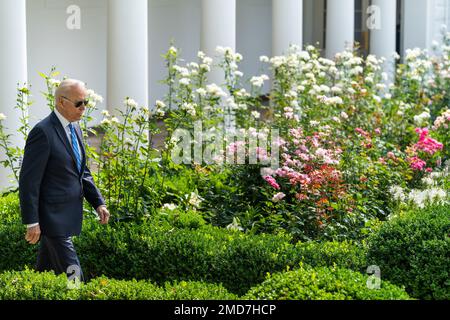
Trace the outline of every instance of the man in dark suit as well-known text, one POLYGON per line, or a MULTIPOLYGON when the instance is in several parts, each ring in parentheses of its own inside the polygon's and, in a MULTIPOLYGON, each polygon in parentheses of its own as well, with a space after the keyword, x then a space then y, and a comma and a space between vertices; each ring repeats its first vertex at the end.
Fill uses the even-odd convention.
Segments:
POLYGON ((56 274, 65 273, 69 275, 78 269, 79 280, 83 280, 80 263, 72 242, 72 237, 80 234, 82 226, 83 214, 83 197, 96 210, 102 224, 107 224, 110 216, 103 198, 95 184, 90 172, 86 165, 86 159, 82 133, 78 122, 82 117, 87 105, 87 91, 83 83, 77 80, 68 79, 61 82, 55 93, 55 110, 31 130, 27 139, 24 156, 19 179, 19 192, 22 221, 27 227, 25 238, 30 244, 40 243, 36 269, 40 271, 54 270, 56 274))

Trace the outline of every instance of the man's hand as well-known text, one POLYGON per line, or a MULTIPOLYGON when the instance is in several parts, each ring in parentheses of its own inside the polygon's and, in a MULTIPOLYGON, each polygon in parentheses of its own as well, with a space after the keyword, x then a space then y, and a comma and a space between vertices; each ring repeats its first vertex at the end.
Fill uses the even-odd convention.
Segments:
POLYGON ((103 224, 107 224, 109 220, 110 216, 110 214, 106 206, 104 205, 100 205, 96 210, 100 218, 100 223, 103 224))
POLYGON ((31 244, 35 244, 39 241, 41 233, 40 227, 41 226, 37 225, 36 226, 28 228, 25 236, 26 241, 27 241, 31 244))

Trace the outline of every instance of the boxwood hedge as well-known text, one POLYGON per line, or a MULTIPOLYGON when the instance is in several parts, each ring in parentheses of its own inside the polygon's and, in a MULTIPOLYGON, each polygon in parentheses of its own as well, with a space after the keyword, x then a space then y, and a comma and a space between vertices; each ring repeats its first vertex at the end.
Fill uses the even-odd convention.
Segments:
POLYGON ((262 283, 250 289, 250 290, 242 299, 281 300, 392 300, 397 299, 404 300, 409 299, 408 294, 403 289, 384 281, 381 282, 379 289, 369 289, 367 285, 368 276, 365 276, 357 272, 342 268, 332 267, 333 268, 323 267, 313 268, 305 265, 295 270, 271 275, 262 283))
POLYGON ((422 299, 450 299, 450 205, 442 205, 431 207, 415 212, 410 211, 383 224, 378 232, 368 239, 368 263, 380 266, 382 277, 396 284, 404 285, 411 296, 422 299))
POLYGON ((184 282, 166 283, 160 287, 148 281, 143 280, 139 281, 135 280, 130 281, 109 279, 104 277, 94 279, 87 283, 80 283, 79 288, 69 288, 66 275, 55 276, 53 272, 38 273, 30 270, 22 271, 7 271, 0 275, 0 300, 116 300, 193 300, 197 299, 206 300, 234 300, 238 298, 236 295, 229 293, 222 285, 197 282, 184 282))
MULTIPOLYGON (((267 272, 273 273, 284 270, 288 267, 295 268, 302 262, 315 266, 330 266, 335 265, 360 271, 365 267, 364 249, 348 242, 300 243, 293 245, 288 237, 269 235, 252 235, 196 223, 189 223, 189 216, 183 216, 183 223, 176 226, 169 220, 158 217, 137 223, 131 222, 115 223, 105 226, 100 225, 96 220, 85 219, 82 235, 74 239, 75 244, 85 276, 89 279, 105 276, 117 279, 148 279, 159 284, 169 281, 203 281, 223 284, 228 290, 237 294, 244 294, 251 287, 263 281, 267 272)), ((8 209, 0 213, 0 217, 5 214, 10 217, 7 223, 0 225, 0 270, 21 270, 26 266, 33 267, 36 259, 36 246, 31 246, 23 239, 25 228, 21 225, 18 212, 18 203, 12 201, 8 209)), ((199 222, 199 217, 195 215, 195 221, 199 222)))

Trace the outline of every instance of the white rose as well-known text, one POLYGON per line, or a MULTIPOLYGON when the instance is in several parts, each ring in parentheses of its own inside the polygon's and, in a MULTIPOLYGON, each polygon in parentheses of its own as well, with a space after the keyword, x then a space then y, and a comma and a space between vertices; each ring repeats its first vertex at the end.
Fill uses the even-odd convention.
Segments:
POLYGON ((234 55, 234 59, 238 62, 242 61, 243 58, 241 54, 237 53, 234 55))
POLYGON ((210 66, 208 64, 204 63, 200 65, 200 69, 205 70, 203 71, 209 72, 210 70, 210 66))
POLYGON ((179 80, 180 84, 185 85, 186 85, 186 86, 190 84, 190 79, 186 78, 183 78, 179 80))
POLYGON ((165 113, 162 109, 157 109, 155 112, 155 113, 158 117, 162 117, 166 114, 165 113))
POLYGON ((251 114, 255 119, 259 119, 260 117, 260 113, 257 111, 252 111, 251 114))
POLYGON ((58 87, 61 83, 61 81, 54 79, 49 79, 48 81, 50 85, 54 87, 58 87))
POLYGON ((195 91, 201 96, 205 96, 207 92, 206 91, 204 88, 199 88, 195 91))
POLYGON ((165 203, 162 208, 163 209, 167 209, 172 211, 176 209, 177 207, 178 206, 172 203, 165 203))
POLYGON ((114 123, 118 124, 119 123, 120 123, 117 117, 113 117, 112 119, 111 117, 111 122, 114 123))
POLYGON ((234 71, 234 75, 237 77, 242 77, 243 75, 244 74, 240 71, 234 71))
POLYGON ((221 46, 217 46, 215 50, 218 54, 223 55, 225 52, 225 48, 221 46))
POLYGON ((197 56, 198 58, 203 59, 204 59, 206 55, 205 54, 203 51, 198 51, 197 56))
POLYGON ((209 57, 205 57, 203 60, 203 64, 205 64, 209 66, 211 63, 212 65, 213 59, 209 57))
POLYGON ((128 98, 124 100, 124 104, 129 106, 132 107, 136 108, 137 107, 137 103, 134 99, 128 98))
POLYGON ((157 100, 156 99, 156 103, 155 103, 157 107, 162 109, 166 107, 165 103, 163 101, 157 100))

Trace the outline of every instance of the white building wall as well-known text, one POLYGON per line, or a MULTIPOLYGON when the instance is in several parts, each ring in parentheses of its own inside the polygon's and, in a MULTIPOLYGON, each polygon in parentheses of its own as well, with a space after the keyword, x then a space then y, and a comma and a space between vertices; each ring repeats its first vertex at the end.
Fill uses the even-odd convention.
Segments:
MULTIPOLYGON (((1 124, 7 135, 9 135, 9 141, 15 146, 24 147, 23 138, 17 131, 20 126, 20 111, 15 109, 16 101, 17 83, 21 86, 27 81, 27 60, 26 55, 27 51, 26 26, 26 9, 25 0, 0 0, 0 44, 2 47, 0 51, 0 113, 6 114, 6 119, 2 119, 1 124)), ((10 176, 14 173, 9 168, 5 168, 0 164, 0 193, 3 188, 16 187, 16 180, 10 176)), ((0 161, 6 161, 7 157, 2 148, 0 151, 0 161)))
POLYGON ((170 45, 170 41, 174 40, 174 45, 180 49, 181 58, 185 59, 184 64, 191 61, 197 62, 197 53, 200 47, 201 23, 201 0, 150 0, 149 5, 149 87, 149 100, 150 108, 154 108, 154 103, 157 99, 161 100, 167 92, 165 85, 157 83, 167 77, 167 70, 165 67, 165 62, 161 55, 167 52, 170 45))
MULTIPOLYGON (((201 35, 201 0, 151 0, 149 6, 149 59, 150 105, 157 99, 161 99, 167 92, 167 87, 157 82, 168 76, 161 55, 167 51, 171 38, 181 52, 181 56, 185 61, 181 64, 193 61, 197 62, 197 54, 200 49, 201 35)), ((262 72, 268 72, 267 69, 261 69, 262 64, 258 61, 260 55, 271 55, 271 38, 266 35, 271 34, 271 0, 238 0, 236 10, 237 19, 236 24, 236 51, 242 54, 244 59, 239 68, 244 74, 245 79, 249 78, 254 75, 258 75, 262 72)), ((266 93, 270 89, 267 83, 263 89, 266 93)))
POLYGON ((434 40, 439 41, 441 40, 440 30, 442 25, 446 25, 450 30, 450 0, 403 0, 403 12, 404 22, 402 30, 403 30, 403 47, 404 51, 415 47, 431 49, 432 44, 434 40))
MULTIPOLYGON (((45 91, 44 83, 37 72, 48 72, 53 64, 64 75, 84 80, 93 89, 106 98, 102 107, 107 106, 107 0, 27 0, 28 78, 32 85, 34 105, 31 111, 32 125, 49 113, 40 91, 45 91), (69 30, 66 26, 66 21, 69 16, 66 12, 67 6, 74 4, 81 8, 81 30, 69 30)), ((166 92, 165 87, 157 82, 166 76, 164 62, 160 55, 168 49, 170 40, 174 39, 175 45, 181 49, 182 57, 187 61, 196 61, 196 55, 200 47, 201 27, 201 0, 149 0, 149 103, 151 107, 154 101, 163 97, 166 92)), ((271 56, 272 0, 238 0, 237 5, 237 49, 244 57, 241 68, 245 76, 257 75, 268 70, 262 70, 258 59, 261 54, 271 56)), ((406 0, 404 4, 403 49, 417 47, 430 48, 433 40, 438 39, 441 25, 450 23, 450 0, 406 0)), ((305 0, 305 42, 310 43, 320 40, 319 30, 324 21, 315 21, 324 17, 320 12, 322 0, 314 0, 314 6, 310 5, 312 0, 305 0), (315 18, 311 22, 313 9, 315 18)), ((267 83, 263 91, 270 90, 267 83)), ((100 119, 100 113, 93 114, 100 119)))
POLYGON ((124 102, 127 97, 131 97, 141 106, 148 106, 148 92, 149 88, 148 75, 148 5, 148 0, 134 0, 131 7, 129 0, 108 0, 107 55, 107 109, 115 115, 119 116, 126 113, 127 107, 124 102))
MULTIPOLYGON (((107 98, 107 0, 28 0, 27 4, 28 78, 32 86, 34 104, 31 113, 31 124, 33 125, 46 116, 49 111, 40 92, 46 90, 44 81, 37 72, 48 73, 54 64, 62 74, 88 82, 88 86, 104 97, 105 101, 99 108, 106 108, 108 103, 107 98), (81 8, 81 30, 69 30, 65 24, 69 16, 66 12, 67 7, 74 4, 81 8)), ((154 101, 163 97, 166 92, 166 87, 158 82, 166 77, 166 71, 162 54, 168 50, 171 38, 179 49, 185 62, 197 61, 197 53, 200 49, 201 25, 201 0, 149 0, 148 11, 149 45, 149 104, 152 108, 154 101)), ((237 4, 237 49, 244 57, 241 68, 247 78, 268 70, 261 70, 260 55, 271 56, 271 0, 239 0, 237 4)), ((101 119, 100 112, 95 112, 94 117, 101 119)), ((263 91, 270 90, 267 83, 263 91)))
POLYGON ((427 48, 431 48, 434 40, 440 42, 441 38, 441 27, 445 24, 449 30, 450 28, 450 0, 429 0, 428 5, 428 11, 429 17, 427 27, 427 48))
MULTIPOLYGON (((106 31, 107 21, 107 0, 27 0, 28 79, 32 86, 33 98, 35 102, 30 111, 31 122, 32 126, 39 120, 45 117, 49 112, 45 99, 39 92, 46 91, 45 81, 39 76, 38 72, 48 73, 54 64, 62 74, 85 81, 89 87, 106 98, 106 89, 107 85, 106 71, 107 35, 106 31), (66 21, 70 15, 66 13, 67 7, 73 4, 78 5, 81 10, 81 30, 69 30, 66 26, 66 21)), ((95 117, 100 118, 100 114, 96 113, 95 117)))
POLYGON ((403 0, 404 10, 403 40, 403 44, 404 50, 416 47, 420 47, 422 48, 426 47, 427 27, 427 20, 424 16, 428 15, 427 10, 428 10, 427 1, 429 0, 403 0))
MULTIPOLYGON (((272 15, 271 11, 272 5, 272 0, 237 0, 237 34, 236 38, 237 44, 237 52, 241 53, 244 59, 240 65, 240 69, 244 74, 243 79, 248 79, 256 75, 264 73, 270 76, 266 63, 259 62, 259 57, 263 55, 270 57, 272 54, 272 42, 271 38, 272 30, 272 15)), ((270 91, 270 81, 266 81, 262 90, 266 93, 270 91)), ((250 85, 245 85, 246 90, 250 90, 250 85)))
MULTIPOLYGON (((45 98, 39 93, 46 90, 45 84, 38 72, 48 73, 53 65, 62 74, 85 81, 87 85, 105 98, 105 102, 98 107, 104 108, 108 105, 107 96, 107 56, 108 0, 26 0, 27 68, 28 82, 32 84, 32 99, 35 103, 30 110, 31 126, 49 113, 45 98), (71 30, 65 25, 71 13, 65 12, 70 5, 78 5, 81 10, 81 30, 71 30)), ((197 53, 201 45, 202 0, 148 0, 148 39, 149 61, 147 70, 149 78, 149 103, 151 108, 156 99, 162 99, 166 92, 166 87, 157 82, 167 77, 162 55, 167 50, 172 38, 186 62, 197 60, 197 53)), ((258 60, 261 55, 272 56, 272 0, 236 0, 236 51, 245 56, 241 66, 245 78, 269 72, 258 60)), ((450 30, 450 0, 402 0, 402 50, 416 47, 431 48, 433 41, 440 40, 441 25, 446 24, 450 30)), ((304 0, 304 43, 321 42, 325 31, 323 27, 324 0, 304 0)), ((0 112, 7 113, 6 106, 0 106, 0 112)), ((270 83, 267 82, 263 91, 268 92, 270 83)), ((99 111, 93 115, 100 120, 101 116, 99 111)), ((18 30, 9 30, 13 33, 18 30)))

